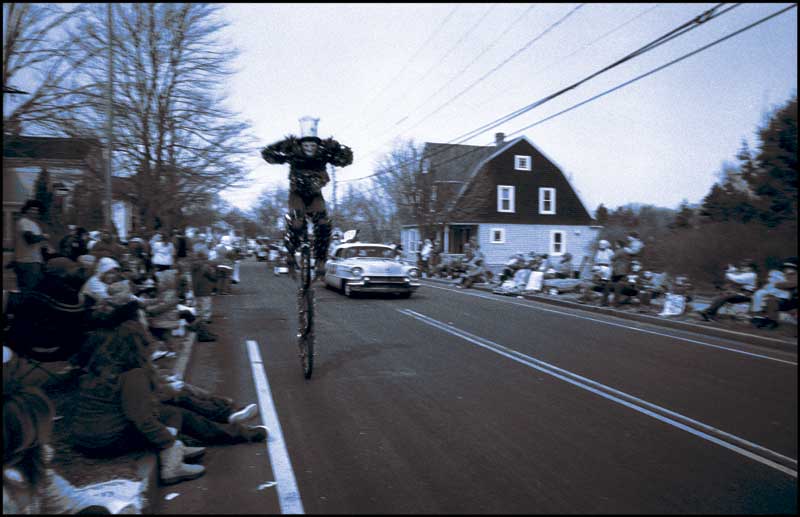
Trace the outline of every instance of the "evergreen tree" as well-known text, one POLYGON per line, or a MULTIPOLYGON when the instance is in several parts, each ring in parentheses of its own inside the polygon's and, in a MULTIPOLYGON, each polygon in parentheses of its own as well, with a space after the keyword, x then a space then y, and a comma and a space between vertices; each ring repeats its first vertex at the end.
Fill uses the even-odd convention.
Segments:
POLYGON ((607 209, 602 202, 597 208, 595 213, 595 217, 597 224, 601 225, 605 225, 608 221, 609 215, 608 209, 607 209))
POLYGON ((757 198, 755 208, 761 221, 769 227, 775 227, 787 221, 797 221, 797 99, 796 95, 784 107, 776 111, 766 126, 759 131, 762 146, 756 157, 757 167, 745 174, 745 179, 757 198))

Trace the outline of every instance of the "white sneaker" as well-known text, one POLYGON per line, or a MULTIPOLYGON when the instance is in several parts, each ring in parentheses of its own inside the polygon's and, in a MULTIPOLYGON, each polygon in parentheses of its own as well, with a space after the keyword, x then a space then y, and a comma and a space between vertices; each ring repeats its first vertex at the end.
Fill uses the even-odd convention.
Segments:
POLYGON ((258 411, 258 408, 256 404, 250 404, 244 408, 230 415, 228 420, 230 424, 243 422, 257 415, 258 411))

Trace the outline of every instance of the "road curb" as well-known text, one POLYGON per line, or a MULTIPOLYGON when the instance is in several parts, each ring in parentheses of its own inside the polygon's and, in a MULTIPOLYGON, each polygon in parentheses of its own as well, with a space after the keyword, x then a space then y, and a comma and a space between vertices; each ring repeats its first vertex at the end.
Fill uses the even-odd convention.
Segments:
MULTIPOLYGON (((155 499, 158 492, 158 459, 156 453, 150 452, 143 457, 138 463, 137 468, 141 481, 141 491, 138 497, 139 508, 141 508, 142 514, 150 514, 153 512, 155 499)), ((172 369, 172 374, 176 379, 183 380, 184 376, 191 354, 196 337, 196 332, 189 332, 183 342, 177 358, 172 369)))
MULTIPOLYGON (((609 307, 601 307, 554 298, 548 295, 527 293, 519 295, 528 300, 602 314, 623 319, 636 321, 681 330, 688 331, 723 338, 747 340, 751 343, 784 351, 797 352, 797 340, 773 338, 752 333, 725 329, 704 325, 668 319, 668 318, 617 310, 609 307)), ((446 285, 455 286, 457 281, 427 278, 423 280, 446 285)), ((474 285, 473 289, 492 293, 493 287, 474 285)))

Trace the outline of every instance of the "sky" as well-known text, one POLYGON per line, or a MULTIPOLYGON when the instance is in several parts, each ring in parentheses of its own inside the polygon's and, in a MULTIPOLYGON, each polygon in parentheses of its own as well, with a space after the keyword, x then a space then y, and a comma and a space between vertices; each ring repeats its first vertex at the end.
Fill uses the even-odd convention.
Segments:
MULTIPOLYGON (((331 136, 354 149, 354 164, 336 171, 339 196, 345 188, 370 189, 370 180, 353 181, 373 174, 376 162, 400 140, 446 143, 577 82, 701 14, 717 4, 517 3, 309 4, 224 4, 221 14, 230 24, 223 36, 242 52, 234 65, 237 73, 226 82, 227 104, 252 124, 253 134, 263 146, 298 132, 300 116, 319 117, 319 136, 331 136)), ((591 212, 601 203, 612 208, 632 202, 675 208, 684 200, 698 204, 717 178, 724 161, 733 161, 744 139, 754 146, 756 130, 768 112, 797 93, 797 12, 796 8, 627 86, 521 132, 530 125, 702 47, 791 4, 750 3, 742 5, 523 114, 461 144, 490 146, 496 132, 526 137, 565 172, 591 212)), ((264 163, 257 151, 247 163, 252 166, 247 187, 223 192, 223 198, 242 209, 250 208, 262 190, 287 185, 288 166, 264 163)), ((331 199, 331 185, 324 194, 331 199)))

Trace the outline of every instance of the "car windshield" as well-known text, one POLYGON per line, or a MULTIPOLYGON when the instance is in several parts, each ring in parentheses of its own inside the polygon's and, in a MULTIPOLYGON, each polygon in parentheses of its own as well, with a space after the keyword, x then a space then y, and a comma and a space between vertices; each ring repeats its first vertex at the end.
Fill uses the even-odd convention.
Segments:
POLYGON ((358 247, 354 247, 343 250, 343 258, 394 258, 394 252, 391 248, 379 246, 360 246, 358 247))

